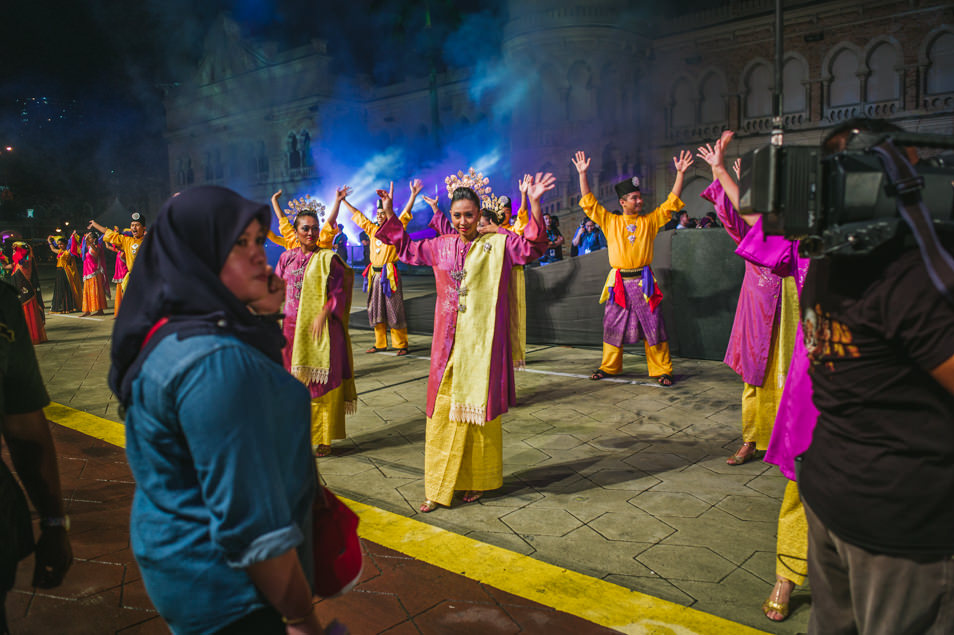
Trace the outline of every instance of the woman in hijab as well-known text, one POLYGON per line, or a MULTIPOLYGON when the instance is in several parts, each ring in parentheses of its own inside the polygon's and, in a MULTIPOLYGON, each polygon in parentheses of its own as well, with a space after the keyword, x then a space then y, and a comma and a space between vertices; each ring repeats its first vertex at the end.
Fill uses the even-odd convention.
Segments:
POLYGON ((282 333, 276 322, 285 288, 266 264, 264 244, 270 209, 221 187, 203 186, 168 199, 141 248, 113 335, 110 385, 125 409, 127 456, 136 481, 130 528, 132 547, 150 598, 174 633, 323 633, 314 611, 311 584, 311 511, 317 479, 309 447, 309 395, 306 388, 281 368, 282 333))

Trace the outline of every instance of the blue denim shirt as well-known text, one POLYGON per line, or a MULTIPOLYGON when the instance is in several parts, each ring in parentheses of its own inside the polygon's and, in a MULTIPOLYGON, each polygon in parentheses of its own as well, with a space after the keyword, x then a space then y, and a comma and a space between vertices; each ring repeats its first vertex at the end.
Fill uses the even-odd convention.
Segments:
POLYGON ((156 346, 133 383, 131 403, 125 421, 128 460, 137 484, 131 515, 131 544, 150 599, 175 633, 210 633, 268 604, 243 569, 297 547, 307 577, 311 579, 311 506, 316 487, 316 473, 309 442, 310 402, 306 387, 257 350, 230 336, 200 336, 181 340, 171 334, 156 346))

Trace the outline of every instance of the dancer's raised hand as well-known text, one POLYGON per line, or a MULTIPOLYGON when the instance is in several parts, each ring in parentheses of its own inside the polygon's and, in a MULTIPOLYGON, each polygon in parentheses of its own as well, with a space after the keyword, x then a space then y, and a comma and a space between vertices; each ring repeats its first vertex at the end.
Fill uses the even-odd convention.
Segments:
POLYGON ((555 188, 556 180, 552 173, 537 173, 528 189, 528 196, 531 201, 539 201, 544 193, 555 188))
POLYGON ((422 199, 430 206, 435 213, 439 212, 438 202, 438 198, 431 198, 426 195, 422 195, 422 199))
POLYGON ((409 185, 411 192, 412 196, 417 196, 421 192, 423 188, 423 184, 421 179, 412 179, 409 185))
POLYGON ((673 157, 673 162, 677 172, 683 173, 693 164, 693 158, 691 152, 687 150, 681 150, 678 157, 673 157))
POLYGON ((518 183, 518 189, 522 194, 526 194, 529 188, 533 181, 533 177, 529 174, 525 174, 522 179, 518 183))
POLYGON ((586 156, 584 151, 577 151, 571 160, 578 173, 583 174, 587 172, 591 159, 586 156))
POLYGON ((344 184, 341 188, 336 188, 336 202, 339 203, 344 200, 353 192, 353 188, 344 184))

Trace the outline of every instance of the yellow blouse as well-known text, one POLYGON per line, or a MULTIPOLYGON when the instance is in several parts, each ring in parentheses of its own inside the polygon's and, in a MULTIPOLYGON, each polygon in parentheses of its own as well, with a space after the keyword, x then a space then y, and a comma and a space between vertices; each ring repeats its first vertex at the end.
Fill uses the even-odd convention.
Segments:
MULTIPOLYGON (((382 267, 386 264, 396 262, 398 258, 397 248, 392 245, 385 244, 375 238, 375 235, 378 229, 378 225, 367 218, 359 211, 352 212, 352 220, 358 227, 368 235, 371 244, 370 255, 370 264, 374 267, 382 267)), ((400 214, 399 219, 402 224, 406 228, 413 215, 409 212, 400 214)))
POLYGON ((118 247, 123 251, 127 268, 131 271, 137 254, 141 244, 144 238, 135 238, 131 236, 127 236, 119 232, 107 229, 103 236, 104 241, 118 247))
POLYGON ((653 259, 654 239, 659 230, 671 219, 672 213, 681 209, 685 204, 671 192, 664 202, 651 213, 642 215, 619 215, 608 212, 597 200, 593 194, 589 193, 580 200, 580 205, 586 215, 600 226, 607 240, 609 263, 611 267, 621 269, 635 269, 651 264, 653 259))

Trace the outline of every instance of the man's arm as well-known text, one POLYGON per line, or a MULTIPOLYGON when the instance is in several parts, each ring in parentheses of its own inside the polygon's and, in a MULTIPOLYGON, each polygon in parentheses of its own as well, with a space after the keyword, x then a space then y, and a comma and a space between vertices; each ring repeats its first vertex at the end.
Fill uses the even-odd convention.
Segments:
POLYGON ((684 183, 684 176, 687 169, 692 165, 693 161, 691 152, 684 150, 677 157, 673 157, 673 162, 677 172, 675 182, 670 194, 680 199, 684 183))
POLYGON ((574 166, 578 171, 581 195, 581 198, 591 193, 591 190, 588 181, 587 171, 591 161, 591 159, 586 157, 585 153, 582 151, 577 151, 575 155, 571 160, 574 166))

